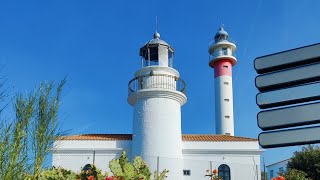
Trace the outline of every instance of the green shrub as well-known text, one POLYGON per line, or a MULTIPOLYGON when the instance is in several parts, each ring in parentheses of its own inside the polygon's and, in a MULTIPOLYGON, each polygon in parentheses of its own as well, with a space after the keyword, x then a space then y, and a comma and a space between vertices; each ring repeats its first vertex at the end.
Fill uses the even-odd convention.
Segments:
POLYGON ((53 167, 52 168, 42 171, 40 176, 40 180, 75 180, 77 176, 76 173, 75 173, 70 170, 66 170, 62 168, 58 167, 59 168, 53 167))
MULTIPOLYGON (((109 167, 115 178, 115 179, 134 180, 151 180, 151 176, 152 174, 147 164, 141 157, 137 156, 134 158, 132 164, 130 162, 127 157, 126 152, 122 152, 122 154, 120 158, 111 160, 109 164, 109 167)), ((163 180, 167 177, 166 174, 170 171, 166 170, 165 170, 160 173, 155 172, 154 175, 154 179, 157 180, 163 180)))

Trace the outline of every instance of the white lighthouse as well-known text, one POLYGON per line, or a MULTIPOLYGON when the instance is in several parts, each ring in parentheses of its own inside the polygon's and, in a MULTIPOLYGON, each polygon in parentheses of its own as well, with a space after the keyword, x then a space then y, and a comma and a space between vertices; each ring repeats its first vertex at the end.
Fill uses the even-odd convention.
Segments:
POLYGON ((181 106, 186 103, 187 99, 185 92, 185 83, 180 77, 179 72, 173 68, 173 59, 174 49, 167 43, 160 39, 160 34, 156 32, 153 39, 148 42, 140 49, 141 63, 142 68, 135 73, 135 77, 129 83, 129 92, 128 101, 134 108, 132 144, 132 156, 138 155, 143 157, 149 164, 152 170, 157 170, 170 169, 168 179, 182 179, 182 168, 183 164, 182 159, 181 115, 181 106), (159 158, 161 162, 159 168, 159 158))
POLYGON ((181 134, 181 107, 187 100, 185 93, 185 83, 180 77, 179 72, 173 68, 173 59, 174 49, 164 41, 160 39, 160 35, 156 32, 153 38, 140 49, 141 63, 141 68, 135 73, 135 77, 128 83, 128 102, 134 107, 133 128, 133 134, 78 134, 67 136, 55 140, 52 152, 52 166, 59 167, 78 172, 87 164, 93 164, 104 172, 111 172, 107 165, 113 158, 118 158, 125 150, 130 157, 141 155, 147 162, 152 174, 156 171, 169 170, 167 180, 195 180, 206 179, 205 175, 207 170, 217 169, 219 177, 224 180, 261 179, 260 154, 264 151, 259 149, 259 144, 257 139, 233 136, 234 132, 233 123, 232 81, 231 68, 236 62, 234 55, 236 45, 228 41, 228 35, 221 27, 209 47, 210 59, 209 65, 215 69, 216 105, 217 134, 181 134))
POLYGON ((214 68, 215 88, 215 109, 216 131, 217 134, 221 134, 234 136, 234 122, 233 103, 232 80, 232 68, 237 62, 235 55, 236 45, 228 40, 229 36, 228 34, 221 25, 212 42, 210 42, 208 50, 210 55, 209 58, 209 66, 214 68))

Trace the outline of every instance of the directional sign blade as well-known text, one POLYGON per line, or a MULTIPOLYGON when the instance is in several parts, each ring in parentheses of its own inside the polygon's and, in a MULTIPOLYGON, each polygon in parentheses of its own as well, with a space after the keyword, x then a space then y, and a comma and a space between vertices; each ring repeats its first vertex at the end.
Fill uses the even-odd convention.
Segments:
POLYGON ((277 109, 273 110, 263 111, 259 113, 258 113, 257 117, 258 121, 258 126, 263 130, 271 130, 275 129, 293 127, 303 125, 308 125, 313 124, 320 123, 320 103, 315 103, 311 104, 303 105, 293 107, 277 109))
POLYGON ((300 103, 312 101, 316 100, 320 100, 320 83, 313 83, 315 84, 310 84, 306 85, 283 89, 274 91, 266 92, 257 94, 256 98, 257 104, 261 109, 269 108, 274 107, 293 104, 296 103, 300 103))
POLYGON ((265 73, 275 71, 281 69, 289 68, 301 65, 303 65, 311 63, 320 62, 320 43, 316 44, 299 48, 286 51, 273 54, 256 58, 254 62, 254 66, 258 74, 265 73))
POLYGON ((259 136, 259 144, 264 148, 284 147, 287 146, 300 145, 309 144, 320 143, 320 126, 315 126, 317 127, 312 127, 288 130, 277 131, 261 133, 259 136))
POLYGON ((255 80, 256 84, 256 87, 261 91, 278 89, 279 88, 287 87, 300 84, 307 83, 320 80, 320 63, 316 64, 315 64, 287 70, 257 76, 255 80))

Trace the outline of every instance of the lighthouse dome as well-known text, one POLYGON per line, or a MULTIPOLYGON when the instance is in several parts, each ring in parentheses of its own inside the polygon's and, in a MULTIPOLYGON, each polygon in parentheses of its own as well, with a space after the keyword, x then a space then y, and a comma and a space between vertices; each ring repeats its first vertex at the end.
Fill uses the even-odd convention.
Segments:
POLYGON ((229 35, 228 34, 224 29, 222 24, 219 29, 214 38, 216 43, 220 41, 228 40, 229 35))
POLYGON ((157 32, 154 33, 154 38, 150 40, 150 41, 145 44, 148 45, 146 44, 150 45, 161 44, 162 45, 169 46, 169 44, 163 40, 161 39, 160 38, 160 34, 157 32))
POLYGON ((223 27, 220 27, 218 31, 215 36, 222 36, 220 35, 228 36, 228 34, 224 29, 223 27))

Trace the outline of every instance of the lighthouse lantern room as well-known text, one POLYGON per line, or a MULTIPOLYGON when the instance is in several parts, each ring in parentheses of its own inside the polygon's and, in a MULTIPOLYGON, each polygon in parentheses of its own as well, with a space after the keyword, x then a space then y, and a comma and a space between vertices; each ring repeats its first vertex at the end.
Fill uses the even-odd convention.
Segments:
POLYGON ((143 46, 140 50, 140 54, 142 61, 142 67, 151 66, 171 67, 173 67, 173 57, 174 49, 164 41, 160 39, 160 35, 157 31, 154 35, 154 39, 151 40, 143 46))

